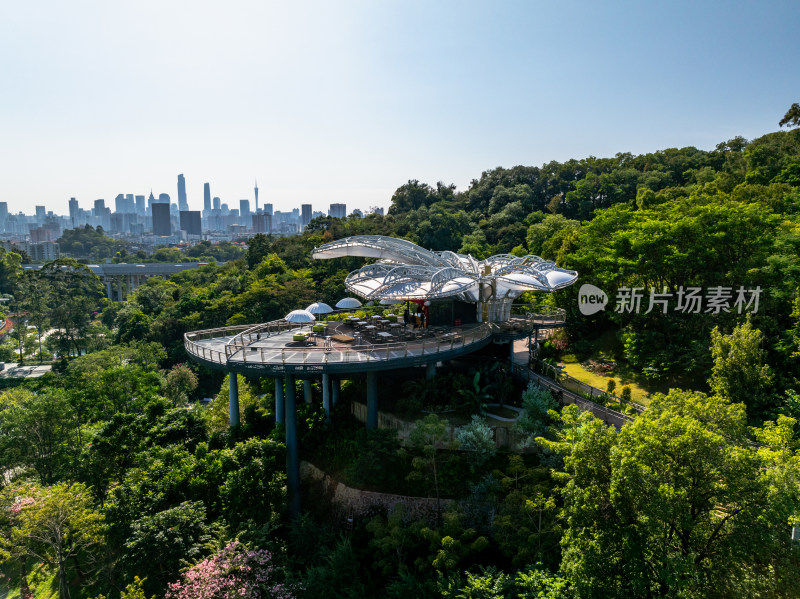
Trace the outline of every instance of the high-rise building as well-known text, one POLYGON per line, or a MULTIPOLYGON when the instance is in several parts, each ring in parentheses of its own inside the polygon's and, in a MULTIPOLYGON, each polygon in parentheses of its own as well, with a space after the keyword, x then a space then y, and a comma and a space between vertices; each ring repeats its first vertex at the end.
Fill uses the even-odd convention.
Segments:
POLYGON ((115 199, 115 212, 122 214, 130 214, 135 213, 135 209, 134 198, 133 194, 118 194, 115 199))
POLYGON ((46 210, 45 206, 35 206, 35 212, 37 220, 43 221, 46 215, 46 210))
POLYGON ((240 202, 239 214, 243 217, 249 217, 250 213, 250 207, 249 200, 243 198, 240 202))
POLYGON ((180 229, 184 231, 189 235, 196 235, 198 236, 202 234, 201 225, 201 211, 179 211, 180 219, 180 229))
POLYGON ((204 211, 208 211, 211 210, 211 204, 210 185, 207 181, 204 185, 204 211))
POLYGON ((272 215, 264 213, 251 214, 252 220, 252 229, 254 233, 264 233, 268 234, 272 232, 272 215))
POLYGON ((263 212, 272 216, 273 214, 273 204, 269 203, 265 203, 264 205, 263 212))
POLYGON ((5 221, 7 220, 8 216, 8 209, 7 202, 0 202, 0 221, 4 222, 5 221))
POLYGON ((302 204, 301 207, 302 214, 301 217, 301 227, 304 228, 309 224, 312 218, 312 204, 302 204))
POLYGON ((257 214, 258 210, 258 190, 257 181, 256 179, 254 187, 255 201, 255 211, 257 214))
POLYGON ((135 213, 141 215, 145 215, 145 195, 135 195, 135 213))
POLYGON ((221 206, 221 202, 219 197, 214 197, 213 200, 213 209, 216 210, 220 210, 221 206))
POLYGON ((78 202, 74 197, 69 199, 69 217, 73 228, 76 224, 79 216, 79 207, 78 202))
POLYGON ((346 204, 340 203, 334 203, 329 205, 330 207, 328 215, 331 217, 342 218, 346 218, 346 204))
POLYGON ((153 205, 152 210, 152 222, 153 234, 156 236, 169 236, 172 234, 170 220, 170 208, 169 204, 158 203, 153 205))
POLYGON ((105 204, 104 199, 98 199, 94 201, 93 216, 98 217, 103 216, 105 209, 105 204))
POLYGON ((157 202, 156 201, 156 200, 153 193, 151 188, 151 192, 147 199, 147 211, 151 211, 152 209, 152 205, 157 202))
POLYGON ((183 174, 178 174, 178 205, 180 211, 188 211, 188 206, 186 194, 185 183, 185 179, 183 174))
POLYGON ((170 198, 169 194, 165 193, 161 193, 158 198, 158 202, 157 203, 161 204, 165 204, 169 205, 170 203, 170 198))

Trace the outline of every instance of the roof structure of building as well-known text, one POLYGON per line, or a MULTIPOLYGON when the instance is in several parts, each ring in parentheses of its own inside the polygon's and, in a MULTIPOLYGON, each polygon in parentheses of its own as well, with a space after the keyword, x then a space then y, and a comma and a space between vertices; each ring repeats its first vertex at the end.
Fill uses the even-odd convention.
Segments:
POLYGON ((385 236, 352 236, 328 243, 314 249, 311 256, 317 259, 326 259, 350 256, 378 259, 374 262, 348 274, 344 284, 350 292, 372 301, 390 300, 403 301, 426 300, 450 298, 470 302, 493 302, 513 300, 526 291, 542 291, 549 292, 569 286, 577 280, 578 272, 559 268, 555 263, 533 255, 520 257, 508 254, 499 254, 480 261, 470 255, 444 251, 436 252, 425 249, 409 241, 385 236))

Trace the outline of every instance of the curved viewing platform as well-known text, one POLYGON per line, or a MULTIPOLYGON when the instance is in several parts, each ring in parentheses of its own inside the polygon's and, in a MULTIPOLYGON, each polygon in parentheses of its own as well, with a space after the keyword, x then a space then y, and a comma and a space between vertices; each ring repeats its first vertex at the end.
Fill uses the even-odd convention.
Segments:
POLYGON ((326 321, 299 324, 279 320, 256 325, 239 325, 186 333, 184 337, 186 350, 192 359, 217 369, 268 376, 287 374, 351 373, 419 366, 451 359, 477 351, 493 340, 508 341, 528 336, 536 329, 563 327, 565 316, 564 310, 550 306, 514 306, 510 320, 498 323, 476 323, 457 326, 436 326, 415 329, 402 323, 402 316, 396 316, 397 322, 381 313, 385 308, 363 309, 364 317, 344 316, 354 312, 344 310, 331 313, 326 321))

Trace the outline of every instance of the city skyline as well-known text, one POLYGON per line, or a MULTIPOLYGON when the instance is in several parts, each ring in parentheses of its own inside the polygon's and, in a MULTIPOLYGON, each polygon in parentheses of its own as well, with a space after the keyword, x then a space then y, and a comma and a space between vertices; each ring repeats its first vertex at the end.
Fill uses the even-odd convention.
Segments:
POLYGON ((639 154, 688 145, 707 150, 738 135, 750 139, 778 129, 778 121, 800 94, 792 60, 800 53, 800 13, 795 2, 730 3, 722 10, 717 2, 619 3, 455 2, 374 3, 363 0, 293 4, 239 0, 223 7, 209 2, 118 4, 89 0, 73 5, 47 0, 8 7, 0 21, 0 56, 6 85, 0 98, 0 162, 4 167, 0 196, 14 214, 43 204, 55 212, 66 213, 70 196, 87 205, 101 197, 108 203, 119 193, 148 194, 151 187, 177 200, 176 174, 184 173, 189 209, 202 209, 202 184, 210 180, 213 195, 232 206, 247 198, 254 206, 253 179, 259 181, 259 203, 272 203, 277 211, 304 204, 388 207, 392 192, 411 178, 433 185, 439 180, 463 190, 485 170, 629 152, 639 154))

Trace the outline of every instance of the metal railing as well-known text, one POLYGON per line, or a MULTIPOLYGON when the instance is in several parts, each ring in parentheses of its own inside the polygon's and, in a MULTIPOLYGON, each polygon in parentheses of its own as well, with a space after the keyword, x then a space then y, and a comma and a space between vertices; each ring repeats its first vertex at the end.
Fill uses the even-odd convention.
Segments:
POLYGON ((560 383, 534 371, 528 367, 520 364, 512 364, 512 372, 530 383, 534 384, 539 388, 548 390, 563 405, 577 405, 579 412, 588 411, 607 424, 620 428, 625 424, 632 421, 633 417, 587 399, 580 395, 564 387, 560 383))
POLYGON ((511 309, 511 313, 512 317, 524 316, 528 320, 540 323, 563 324, 566 319, 566 310, 554 306, 538 304, 512 304, 511 309))
POLYGON ((557 382, 559 386, 594 403, 602 405, 607 402, 616 402, 621 405, 626 406, 637 412, 642 412, 646 410, 646 407, 635 402, 626 400, 621 397, 616 395, 592 386, 569 375, 556 366, 543 361, 539 359, 533 358, 530 366, 533 371, 549 378, 557 382))
MULTIPOLYGON (((295 323, 279 320, 253 325, 239 325, 185 333, 185 347, 188 352, 202 359, 223 365, 230 361, 250 363, 273 363, 277 362, 297 364, 324 364, 328 362, 344 363, 419 357, 460 349, 486 340, 491 336, 510 332, 514 333, 529 332, 536 326, 544 323, 563 323, 565 312, 557 307, 536 305, 520 305, 513 308, 514 313, 509 321, 443 328, 436 327, 420 331, 420 337, 400 342, 375 343, 364 342, 351 346, 311 346, 278 348, 262 347, 251 347, 253 343, 288 331, 309 328, 318 323, 295 323), (231 337, 219 350, 198 342, 207 338, 231 337)), ((388 309, 384 306, 365 307, 354 310, 337 310, 325 317, 336 316, 332 322, 341 322, 340 317, 345 314, 359 313, 381 315, 388 309)))
POLYGON ((471 329, 450 333, 444 333, 402 342, 377 344, 367 343, 351 346, 328 347, 312 346, 281 348, 254 347, 237 351, 229 356, 229 361, 240 362, 271 363, 276 362, 298 364, 325 364, 329 362, 342 363, 361 363, 375 361, 384 361, 407 358, 425 358, 431 355, 459 349, 485 340, 493 334, 489 325, 480 325, 471 329))

